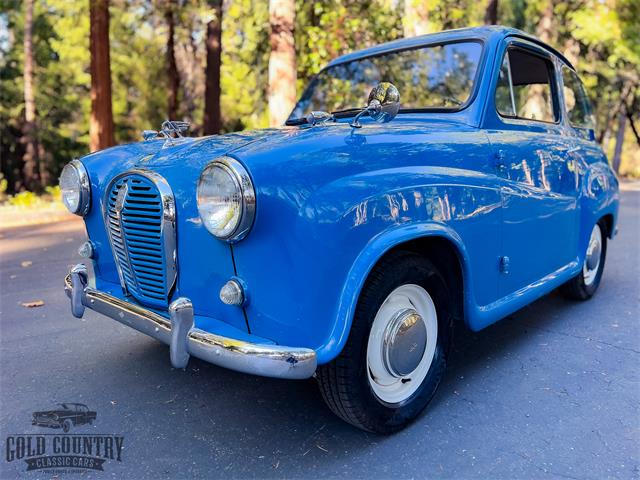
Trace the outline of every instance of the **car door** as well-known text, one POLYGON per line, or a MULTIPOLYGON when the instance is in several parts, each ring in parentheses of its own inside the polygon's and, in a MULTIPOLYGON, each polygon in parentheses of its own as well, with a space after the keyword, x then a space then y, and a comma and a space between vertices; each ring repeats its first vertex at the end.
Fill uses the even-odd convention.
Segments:
POLYGON ((492 126, 487 133, 495 155, 495 166, 502 181, 503 216, 501 256, 499 263, 501 271, 500 292, 502 296, 520 291, 557 272, 575 260, 576 244, 576 211, 577 199, 574 169, 575 147, 561 120, 561 113, 556 62, 546 50, 525 40, 511 39, 504 44, 494 87, 493 108, 488 108, 488 124, 492 126))

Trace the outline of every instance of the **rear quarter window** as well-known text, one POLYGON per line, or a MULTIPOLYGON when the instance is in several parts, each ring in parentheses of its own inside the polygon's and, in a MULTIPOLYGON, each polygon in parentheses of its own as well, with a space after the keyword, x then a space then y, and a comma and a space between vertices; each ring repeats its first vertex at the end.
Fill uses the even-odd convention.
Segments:
POLYGON ((568 119, 571 125, 575 127, 594 129, 594 121, 590 102, 581 81, 575 72, 564 65, 562 68, 563 90, 564 101, 568 119))

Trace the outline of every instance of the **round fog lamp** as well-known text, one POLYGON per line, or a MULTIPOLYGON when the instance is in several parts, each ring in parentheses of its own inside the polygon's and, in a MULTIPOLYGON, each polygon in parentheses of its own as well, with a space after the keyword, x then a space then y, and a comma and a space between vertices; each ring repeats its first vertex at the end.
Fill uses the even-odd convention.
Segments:
POLYGON ((242 305, 244 301, 244 292, 242 287, 238 281, 234 280, 229 280, 221 289, 219 294, 220 300, 224 303, 228 305, 242 305))

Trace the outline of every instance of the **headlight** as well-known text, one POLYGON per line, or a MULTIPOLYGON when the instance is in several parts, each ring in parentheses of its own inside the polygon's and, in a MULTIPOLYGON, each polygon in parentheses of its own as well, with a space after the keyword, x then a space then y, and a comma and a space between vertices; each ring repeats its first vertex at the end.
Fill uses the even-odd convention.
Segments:
POLYGON ((252 226, 255 214, 255 193, 251 179, 246 169, 235 159, 228 157, 223 157, 212 162, 204 169, 200 177, 197 189, 197 202, 199 214, 207 230, 220 239, 230 242, 238 241, 245 237, 252 226))
POLYGON ((63 202, 70 212, 79 215, 83 216, 88 212, 90 200, 90 188, 88 175, 82 163, 77 160, 73 160, 64 167, 60 176, 59 183, 63 202))

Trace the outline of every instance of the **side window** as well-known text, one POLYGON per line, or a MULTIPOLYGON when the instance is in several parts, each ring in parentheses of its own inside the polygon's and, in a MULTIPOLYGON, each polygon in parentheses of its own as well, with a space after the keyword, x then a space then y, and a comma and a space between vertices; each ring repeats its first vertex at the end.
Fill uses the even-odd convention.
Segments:
POLYGON ((511 78, 509 62, 509 56, 507 51, 504 57, 502 65, 499 74, 498 83, 496 88, 495 101, 498 112, 504 116, 512 117, 516 116, 515 102, 514 101, 513 92, 511 88, 511 78))
POLYGON ((496 90, 496 107, 499 113, 504 117, 543 121, 544 122, 556 122, 559 118, 556 105, 554 101, 553 74, 553 65, 549 60, 521 49, 513 49, 507 51, 502 64, 496 90))
POLYGON ((566 110, 568 115, 568 120, 573 126, 577 127, 593 129, 594 123, 590 103, 583 86, 576 73, 567 67, 563 65, 562 74, 564 87, 563 91, 566 110))

